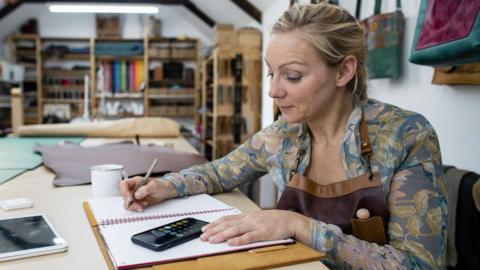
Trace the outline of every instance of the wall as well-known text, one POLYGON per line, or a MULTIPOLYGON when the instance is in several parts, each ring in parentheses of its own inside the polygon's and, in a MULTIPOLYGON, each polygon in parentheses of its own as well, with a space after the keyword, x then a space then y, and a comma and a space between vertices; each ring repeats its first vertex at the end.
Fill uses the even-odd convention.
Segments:
MULTIPOLYGON (((411 48, 420 0, 404 0, 402 8, 406 18, 406 24, 404 46, 404 74, 399 80, 381 79, 371 80, 369 86, 369 95, 373 98, 399 106, 422 114, 432 123, 436 130, 439 138, 444 164, 451 164, 463 169, 473 170, 480 174, 480 162, 477 158, 480 154, 480 121, 476 119, 480 117, 480 86, 448 86, 432 85, 433 68, 409 63, 407 59, 411 48)), ((268 97, 269 81, 264 80, 262 125, 266 126, 273 121, 272 110, 272 100, 268 97)), ((271 27, 271 21, 279 17, 286 6, 279 3, 269 8, 269 13, 264 12, 264 23, 263 28, 265 35, 271 27)), ((374 1, 364 1, 362 8, 362 18, 372 15, 374 1)), ((382 1, 382 9, 385 12, 395 11, 395 1, 382 1)), ((339 3, 353 13, 355 8, 356 0, 344 0, 339 3)), ((266 77, 266 71, 264 67, 264 74, 266 77)))

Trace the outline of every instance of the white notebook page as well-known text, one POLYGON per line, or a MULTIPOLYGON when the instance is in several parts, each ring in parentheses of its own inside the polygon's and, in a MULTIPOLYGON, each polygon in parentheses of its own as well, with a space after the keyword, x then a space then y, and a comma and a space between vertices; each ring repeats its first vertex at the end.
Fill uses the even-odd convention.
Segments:
POLYGON ((89 199, 89 204, 97 221, 98 224, 119 223, 129 222, 129 217, 132 222, 143 218, 162 219, 169 216, 177 217, 197 215, 202 212, 219 211, 226 213, 222 215, 229 215, 241 213, 239 210, 220 201, 206 194, 201 194, 183 198, 168 200, 156 205, 147 207, 144 212, 136 212, 124 209, 123 205, 123 201, 121 197, 104 197, 89 199))
POLYGON ((97 220, 116 220, 117 224, 101 225, 99 226, 101 234, 108 248, 108 251, 114 265, 119 269, 125 269, 137 266, 172 261, 189 258, 193 258, 208 255, 252 248, 269 245, 292 242, 291 239, 284 240, 260 242, 242 246, 230 246, 226 243, 214 244, 204 242, 198 238, 187 242, 175 247, 162 251, 153 251, 132 243, 130 239, 132 235, 189 216, 208 222, 214 221, 223 216, 241 213, 238 209, 232 207, 206 194, 202 194, 181 199, 170 200, 155 206, 147 208, 144 213, 137 213, 123 209, 121 197, 101 198, 88 201, 97 220), (120 218, 125 218, 152 217, 159 214, 161 218, 149 219, 145 218, 137 222, 118 222, 120 218), (188 215, 178 215, 179 213, 188 215), (171 217, 166 217, 169 215, 174 215, 171 217), (214 211, 219 209, 223 211, 214 211))

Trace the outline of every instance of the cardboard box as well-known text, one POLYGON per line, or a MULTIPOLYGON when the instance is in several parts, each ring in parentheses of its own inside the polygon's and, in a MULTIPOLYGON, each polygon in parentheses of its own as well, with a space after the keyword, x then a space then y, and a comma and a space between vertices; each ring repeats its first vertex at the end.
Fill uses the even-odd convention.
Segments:
POLYGON ((97 15, 96 18, 96 29, 97 37, 100 38, 120 38, 121 36, 120 21, 120 17, 117 15, 112 16, 102 15, 97 15))
POLYGON ((196 56, 196 50, 193 48, 173 48, 172 51, 172 58, 181 59, 194 59, 196 56))
POLYGON ((155 56, 162 58, 169 58, 170 56, 170 52, 169 48, 157 48, 157 55, 155 56))
POLYGON ((237 38, 238 46, 247 47, 261 47, 262 41, 262 36, 261 31, 258 30, 254 28, 243 28, 237 31, 237 38))
POLYGON ((214 46, 221 47, 232 47, 236 46, 236 35, 234 30, 234 26, 231 24, 216 24, 214 27, 214 36, 213 40, 214 46))
POLYGON ((163 80, 163 68, 161 67, 155 67, 153 70, 153 80, 163 80))

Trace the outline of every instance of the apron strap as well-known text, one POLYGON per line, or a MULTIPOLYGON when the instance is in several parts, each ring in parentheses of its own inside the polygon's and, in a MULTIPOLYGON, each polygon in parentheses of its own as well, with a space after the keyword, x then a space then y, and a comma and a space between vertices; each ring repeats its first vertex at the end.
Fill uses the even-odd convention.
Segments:
POLYGON ((360 137, 361 151, 361 155, 365 158, 370 176, 369 174, 369 179, 372 180, 375 178, 373 171, 372 173, 371 159, 373 152, 371 143, 368 132, 368 128, 366 122, 362 115, 362 118, 360 124, 360 137))
POLYGON ((362 116, 362 118, 360 124, 360 129, 361 149, 361 154, 364 155, 371 153, 372 153, 372 149, 370 140, 369 138, 368 129, 367 125, 365 121, 362 116))
MULTIPOLYGON (((362 118, 360 122, 360 134, 361 154, 365 159, 367 163, 369 173, 370 173, 369 180, 373 180, 375 176, 374 175, 372 171, 371 164, 371 157, 373 154, 372 148, 368 132, 368 128, 366 122, 362 115, 362 118)), ((293 175, 297 173, 300 162, 305 152, 303 149, 299 149, 297 153, 296 160, 296 166, 294 170, 290 171, 289 177, 289 181, 292 179, 293 175)))

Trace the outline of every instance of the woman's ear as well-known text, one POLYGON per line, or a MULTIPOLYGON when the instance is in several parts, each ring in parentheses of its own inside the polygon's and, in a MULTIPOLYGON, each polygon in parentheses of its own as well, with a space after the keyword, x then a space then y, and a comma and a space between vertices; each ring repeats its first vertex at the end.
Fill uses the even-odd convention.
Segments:
POLYGON ((355 76, 357 64, 357 61, 355 57, 351 55, 347 55, 340 65, 338 69, 336 81, 336 86, 339 87, 343 87, 347 85, 353 78, 355 76))

